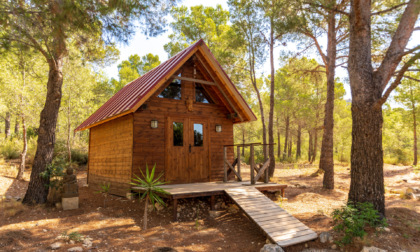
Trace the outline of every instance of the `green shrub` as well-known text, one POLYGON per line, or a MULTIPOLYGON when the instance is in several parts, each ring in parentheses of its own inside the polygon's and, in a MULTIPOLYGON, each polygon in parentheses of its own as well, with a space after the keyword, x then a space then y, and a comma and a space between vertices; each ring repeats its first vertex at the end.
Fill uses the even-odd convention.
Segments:
POLYGON ((53 188, 59 188, 61 185, 62 178, 64 174, 64 171, 68 165, 65 160, 59 157, 55 157, 57 158, 54 158, 51 164, 47 166, 46 170, 40 173, 40 176, 44 178, 49 178, 49 183, 44 185, 48 188, 50 187, 53 188))
POLYGON ((354 237, 358 237, 363 238, 366 234, 365 228, 368 226, 373 227, 382 227, 387 226, 386 219, 381 218, 377 210, 375 210, 373 204, 368 202, 362 203, 354 203, 350 202, 346 205, 345 205, 340 209, 335 209, 332 214, 333 219, 335 224, 334 230, 341 232, 344 234, 343 238, 336 243, 340 245, 350 244, 353 240, 354 237))
POLYGON ((71 156, 72 162, 76 162, 79 165, 86 165, 88 161, 88 153, 85 152, 79 149, 72 149, 71 152, 71 156))
POLYGON ((22 144, 18 139, 5 139, 0 145, 0 153, 6 160, 11 159, 15 159, 19 158, 21 152, 22 144))

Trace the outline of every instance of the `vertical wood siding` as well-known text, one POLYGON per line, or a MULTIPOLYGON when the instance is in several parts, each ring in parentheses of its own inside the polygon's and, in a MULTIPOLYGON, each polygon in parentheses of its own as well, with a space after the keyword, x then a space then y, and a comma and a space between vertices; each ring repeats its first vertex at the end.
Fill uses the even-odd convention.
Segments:
MULTIPOLYGON (((174 117, 179 116, 189 118, 204 118, 209 125, 209 153, 210 181, 221 181, 223 178, 223 145, 233 144, 233 123, 231 119, 227 119, 227 114, 230 113, 218 97, 216 93, 209 89, 208 90, 211 96, 215 98, 215 104, 206 104, 194 102, 193 111, 188 111, 185 102, 188 97, 195 100, 195 94, 194 83, 187 81, 182 81, 182 99, 178 100, 161 98, 156 97, 169 83, 169 82, 156 92, 146 103, 148 108, 144 110, 138 110, 134 115, 134 134, 133 157, 133 173, 140 174, 139 169, 145 170, 146 162, 151 167, 156 163, 156 171, 158 174, 165 171, 166 167, 166 148, 165 144, 167 123, 166 119, 170 116, 174 117), (150 126, 150 120, 158 120, 158 128, 153 130, 150 126), (222 133, 216 133, 215 129, 216 124, 222 125, 222 133)), ((188 77, 193 78, 193 65, 189 60, 180 70, 183 77, 188 77)), ((228 148, 228 159, 233 163, 233 148, 228 148)), ((196 79, 204 79, 204 76, 197 70, 196 79)))

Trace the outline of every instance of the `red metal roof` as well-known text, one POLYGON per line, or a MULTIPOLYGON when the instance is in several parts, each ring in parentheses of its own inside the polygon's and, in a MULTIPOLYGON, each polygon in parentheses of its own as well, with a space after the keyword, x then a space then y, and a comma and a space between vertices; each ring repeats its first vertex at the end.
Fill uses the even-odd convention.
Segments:
MULTIPOLYGON (((92 125, 107 119, 113 117, 130 112, 143 97, 147 94, 164 78, 188 55, 197 47, 202 44, 206 45, 201 38, 200 40, 180 52, 155 68, 151 70, 142 76, 126 85, 105 103, 94 113, 74 130, 76 131, 83 130, 92 125)), ((222 68, 219 63, 215 60, 235 90, 240 95, 238 91, 222 68)), ((246 105, 246 109, 251 113, 255 120, 256 118, 252 111, 248 106, 242 96, 241 97, 246 105)), ((205 46, 212 57, 214 57, 207 46, 205 46)))
POLYGON ((126 112, 130 110, 163 78, 187 55, 197 46, 204 41, 200 40, 188 47, 158 66, 137 79, 126 85, 113 96, 94 113, 74 130, 77 131, 83 129, 93 124, 114 116, 126 112))

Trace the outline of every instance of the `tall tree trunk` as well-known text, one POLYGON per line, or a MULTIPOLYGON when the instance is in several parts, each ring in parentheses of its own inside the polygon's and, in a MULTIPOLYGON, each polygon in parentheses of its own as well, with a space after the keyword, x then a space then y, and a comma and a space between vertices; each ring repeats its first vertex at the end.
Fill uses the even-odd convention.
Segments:
MULTIPOLYGON (((413 124, 413 136, 414 140, 413 147, 413 165, 416 166, 418 161, 417 160, 417 130, 416 113, 416 106, 414 101, 412 101, 412 106, 413 124)), ((411 96, 413 96, 413 91, 411 88, 410 93, 411 91, 411 96)))
POLYGON ((308 162, 310 162, 311 164, 313 149, 313 137, 311 131, 312 130, 308 130, 309 137, 308 150, 308 162))
MULTIPOLYGON (((327 189, 334 189, 334 175, 333 142, 333 136, 334 120, 333 116, 334 104, 334 85, 336 57, 336 31, 335 27, 336 23, 336 13, 332 11, 329 11, 328 20, 328 34, 327 57, 327 62, 328 64, 326 69, 327 75, 327 99, 325 105, 324 127, 321 150, 320 160, 319 165, 319 169, 324 171, 323 183, 323 187, 327 189)), ((335 7, 335 1, 332 1, 334 5, 335 7)))
POLYGON ((269 123, 268 127, 269 143, 269 156, 270 160, 269 167, 269 175, 271 178, 274 174, 275 168, 274 144, 274 128, 273 130, 274 122, 274 91, 275 85, 274 57, 274 32, 273 21, 271 18, 270 44, 269 46, 270 48, 270 64, 271 68, 270 89, 270 100, 269 123))
POLYGON ((22 152, 20 156, 20 163, 17 178, 19 180, 23 180, 23 177, 25 169, 26 162, 27 148, 27 132, 25 120, 25 116, 24 118, 23 114, 21 118, 22 122, 23 144, 23 148, 22 152))
POLYGON ((9 136, 10 138, 10 112, 6 112, 5 119, 5 138, 6 140, 9 136))
POLYGON ((283 154, 283 160, 287 159, 286 158, 287 148, 289 140, 289 127, 290 123, 289 116, 287 116, 285 122, 285 138, 283 154))
POLYGON ((297 161, 300 156, 301 158, 301 125, 298 125, 297 135, 296 148, 296 159, 297 161))
POLYGON ((71 109, 70 105, 71 101, 71 95, 70 93, 68 101, 67 116, 67 126, 68 130, 67 135, 67 144, 68 158, 69 166, 71 166, 71 118, 70 120, 71 113, 71 109))
POLYGON ((313 150, 311 163, 313 163, 315 161, 317 154, 317 144, 318 138, 317 134, 317 130, 316 128, 314 129, 313 130, 314 139, 313 144, 313 150))
MULTIPOLYGON (((22 139, 23 143, 23 148, 22 152, 20 156, 20 163, 18 172, 17 177, 18 180, 23 180, 23 176, 24 174, 26 161, 27 147, 27 132, 26 128, 24 110, 25 112, 24 103, 24 92, 26 83, 26 79, 25 62, 22 57, 21 59, 20 57, 20 63, 22 78, 22 85, 20 97, 20 108, 21 112, 22 128, 23 135, 22 139)), ((16 124, 18 124, 18 121, 16 121, 16 124)))
POLYGON ((293 144, 292 136, 291 136, 289 141, 288 148, 288 157, 289 159, 292 155, 292 142, 293 144))
POLYGON ((265 117, 263 104, 259 89, 257 85, 257 80, 255 70, 255 55, 254 48, 251 46, 249 49, 251 53, 249 58, 250 74, 250 78, 253 86, 256 93, 259 105, 260 110, 262 127, 263 133, 263 148, 264 160, 268 159, 267 158, 267 148, 266 144, 267 138, 267 134, 265 122, 265 117))
POLYGON ((281 141, 280 130, 279 120, 277 117, 277 141, 278 139, 277 148, 278 146, 277 150, 278 148, 277 152, 278 152, 277 154, 279 161, 281 157, 281 144, 280 139, 281 141))
POLYGON ((16 136, 18 136, 20 124, 19 126, 19 116, 16 117, 14 132, 16 136))
POLYGON ((370 105, 353 103, 352 106, 352 117, 353 121, 352 132, 351 163, 351 182, 349 194, 349 202, 371 202, 380 213, 385 214, 384 184, 383 173, 383 160, 382 137, 382 126, 383 120, 382 113, 382 109, 372 109, 370 105))
POLYGON ((62 89, 63 77, 62 73, 63 63, 63 57, 56 57, 55 60, 49 59, 49 73, 47 87, 47 94, 45 104, 40 116, 40 124, 38 132, 37 148, 32 168, 30 180, 26 194, 22 202, 26 204, 44 204, 47 200, 48 190, 47 184, 49 184, 49 176, 39 176, 47 167, 51 163, 53 156, 55 140, 55 131, 62 94, 62 89))

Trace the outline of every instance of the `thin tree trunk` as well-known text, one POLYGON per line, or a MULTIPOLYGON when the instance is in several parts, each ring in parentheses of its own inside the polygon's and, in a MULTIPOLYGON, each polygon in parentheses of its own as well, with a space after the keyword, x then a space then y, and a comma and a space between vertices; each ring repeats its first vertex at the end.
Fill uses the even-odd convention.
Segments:
POLYGON ((147 228, 147 222, 148 218, 147 217, 148 213, 149 199, 149 195, 146 195, 145 202, 145 207, 143 221, 143 229, 146 230, 147 228))
POLYGON ((26 162, 27 148, 27 132, 25 120, 25 118, 22 114, 21 120, 22 118, 22 124, 23 142, 23 148, 22 152, 20 156, 20 163, 17 178, 19 180, 23 180, 23 177, 25 169, 26 162))
POLYGON ((308 162, 310 162, 311 164, 313 149, 312 151, 313 145, 313 137, 311 131, 312 130, 308 130, 309 137, 308 150, 308 162))
POLYGON ((288 145, 288 157, 289 159, 292 155, 292 144, 293 142, 292 137, 291 135, 288 145))
POLYGON ((10 138, 10 112, 6 112, 5 121, 5 138, 6 140, 9 136, 10 138))
POLYGON ((263 104, 259 89, 257 85, 257 80, 255 70, 255 56, 254 47, 251 46, 249 49, 251 53, 250 58, 249 56, 250 74, 250 78, 253 86, 256 93, 259 105, 260 110, 262 127, 263 133, 263 148, 264 160, 268 159, 267 158, 267 149, 266 144, 267 138, 267 134, 265 122, 265 117, 263 104))
POLYGON ((286 126, 285 133, 285 138, 283 154, 283 160, 287 159, 286 158, 287 148, 289 140, 289 127, 290 123, 289 116, 287 116, 285 122, 286 126))
POLYGON ((313 163, 315 161, 317 154, 317 144, 318 138, 317 134, 317 130, 316 128, 314 129, 313 130, 314 139, 313 144, 313 151, 311 163, 313 163))
MULTIPOLYGON (((17 177, 18 180, 23 180, 23 177, 25 169, 26 158, 27 150, 27 133, 25 120, 24 111, 24 100, 23 98, 26 81, 25 63, 23 59, 21 57, 20 65, 22 69, 21 73, 22 75, 22 87, 20 97, 20 103, 21 117, 22 123, 23 139, 23 148, 22 152, 20 156, 20 163, 18 172, 17 177)), ((18 123, 17 121, 16 124, 18 123)))
MULTIPOLYGON (((330 11, 328 15, 328 34, 327 57, 327 61, 328 65, 326 69, 327 75, 327 99, 325 104, 324 127, 321 149, 321 153, 320 157, 319 168, 324 171, 323 183, 323 187, 327 189, 334 189, 334 175, 333 142, 334 116, 333 118, 334 104, 334 85, 336 57, 336 31, 335 27, 336 23, 336 12, 330 11)), ((335 6, 335 1, 333 1, 333 5, 335 6)))
POLYGON ((296 160, 301 157, 301 127, 302 126, 298 125, 297 135, 296 148, 296 160))
POLYGON ((14 132, 16 136, 18 136, 20 124, 19 126, 19 117, 17 116, 16 118, 14 132))
POLYGON ((274 59, 274 30, 273 20, 271 19, 270 43, 269 48, 270 46, 270 63, 271 69, 270 92, 270 102, 269 123, 268 127, 269 143, 269 156, 270 160, 269 167, 269 175, 271 178, 274 174, 275 168, 274 143, 274 128, 273 130, 274 122, 274 95, 275 89, 274 91, 275 85, 274 87, 275 82, 274 59))
POLYGON ((71 95, 70 93, 68 101, 67 116, 67 126, 68 130, 67 135, 67 144, 68 158, 69 166, 71 166, 71 119, 70 121, 71 109, 70 105, 71 99, 71 95))
POLYGON ((277 117, 277 137, 278 141, 277 145, 278 149, 277 152, 278 152, 277 154, 279 161, 281 157, 281 144, 280 139, 281 141, 280 130, 279 120, 277 117))
POLYGON ((63 57, 56 57, 55 60, 48 59, 49 67, 49 74, 47 86, 47 94, 45 104, 40 116, 40 124, 38 132, 37 148, 32 168, 30 180, 26 194, 22 202, 26 204, 42 204, 47 201, 48 191, 49 177, 40 175, 47 167, 51 163, 53 156, 55 140, 55 132, 62 94, 62 89, 63 77, 62 73, 63 63, 63 57))
MULTIPOLYGON (((416 107, 415 102, 416 101, 412 100, 412 106, 413 124, 413 136, 414 140, 413 147, 413 165, 416 166, 418 161, 417 160, 417 130, 416 113, 416 107)), ((410 89, 411 95, 413 98, 413 91, 414 90, 410 89)))

